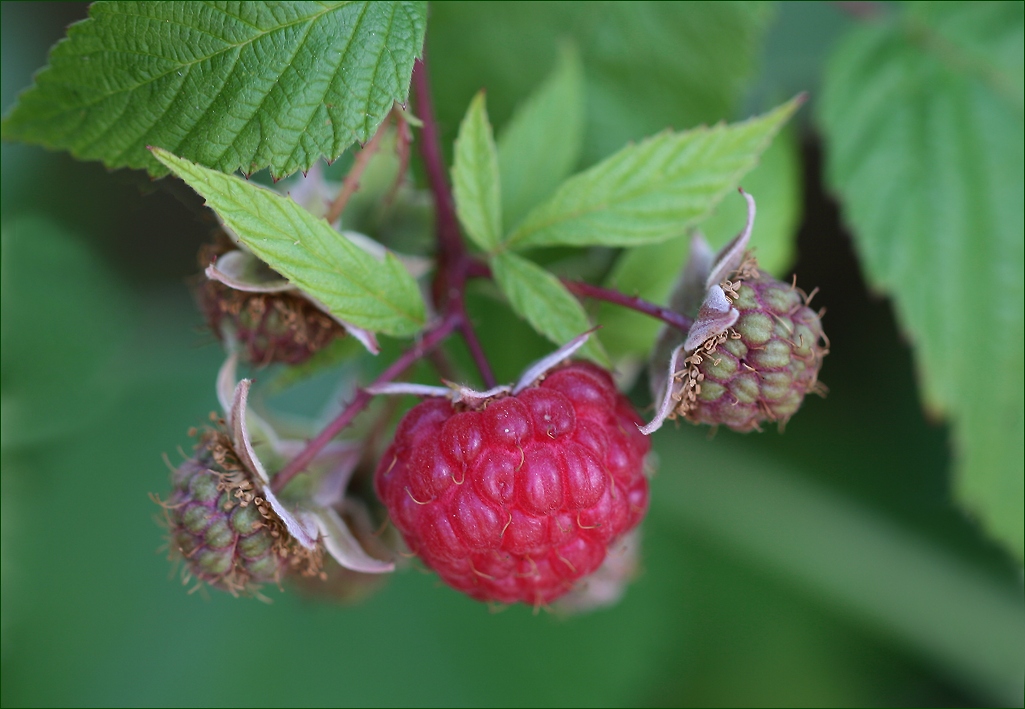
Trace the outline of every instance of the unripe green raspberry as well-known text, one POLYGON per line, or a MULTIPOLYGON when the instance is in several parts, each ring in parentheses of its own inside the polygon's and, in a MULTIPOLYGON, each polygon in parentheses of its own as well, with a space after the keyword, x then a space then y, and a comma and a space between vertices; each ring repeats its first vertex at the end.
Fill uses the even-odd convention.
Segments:
POLYGON ((725 425, 739 431, 760 429, 760 423, 774 421, 782 425, 797 411, 807 393, 822 390, 817 378, 823 358, 828 351, 819 315, 808 306, 809 297, 794 284, 783 283, 758 268, 753 259, 748 259, 722 286, 724 291, 740 314, 732 327, 706 340, 683 360, 686 368, 676 374, 683 385, 676 413, 696 423, 725 425))
POLYGON ((748 218, 744 229, 715 255, 699 233, 692 238, 690 258, 671 299, 671 308, 694 319, 683 338, 672 328, 664 329, 651 359, 652 391, 661 402, 654 419, 640 430, 649 435, 660 428, 667 419, 683 417, 695 423, 727 426, 739 431, 761 430, 762 422, 777 422, 781 427, 797 411, 807 393, 826 391, 817 380, 823 357, 828 353, 828 340, 823 332, 820 315, 809 307, 811 297, 795 285, 779 281, 761 269, 747 248, 756 214, 755 198, 740 190, 748 204, 748 218))
POLYGON ((160 502, 166 511, 172 557, 181 557, 184 564, 183 581, 187 583, 194 579, 234 594, 254 595, 261 583, 278 583, 288 571, 295 569, 304 573, 318 573, 320 565, 319 553, 311 553, 296 544, 270 506, 259 494, 249 474, 240 462, 228 436, 219 430, 210 430, 203 434, 193 456, 172 473, 173 492, 168 500, 160 502))

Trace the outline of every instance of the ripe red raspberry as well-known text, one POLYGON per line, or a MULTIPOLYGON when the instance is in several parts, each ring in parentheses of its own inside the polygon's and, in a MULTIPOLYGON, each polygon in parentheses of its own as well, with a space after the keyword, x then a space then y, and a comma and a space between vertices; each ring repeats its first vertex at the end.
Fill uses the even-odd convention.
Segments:
POLYGON ((436 397, 417 405, 404 417, 375 474, 376 489, 410 548, 448 584, 478 600, 542 605, 562 596, 603 563, 609 545, 638 524, 647 510, 648 486, 642 469, 650 441, 637 430, 640 420, 629 401, 616 390, 609 373, 590 363, 574 362, 550 372, 541 382, 514 395, 498 395, 473 408, 436 397))

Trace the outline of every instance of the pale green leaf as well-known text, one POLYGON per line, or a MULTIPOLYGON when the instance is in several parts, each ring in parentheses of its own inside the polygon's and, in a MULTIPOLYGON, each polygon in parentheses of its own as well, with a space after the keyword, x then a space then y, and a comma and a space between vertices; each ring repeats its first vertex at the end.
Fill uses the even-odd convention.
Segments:
MULTIPOLYGON (((620 256, 606 281, 606 285, 628 295, 635 295, 651 302, 665 304, 686 263, 690 240, 689 235, 681 235, 660 243, 643 245, 626 251, 620 256)), ((647 358, 662 326, 661 321, 627 308, 602 302, 598 310, 597 320, 602 326, 602 340, 614 360, 631 355, 647 358)))
MULTIPOLYGON (((787 277, 795 255, 796 237, 802 208, 801 171, 798 140, 795 131, 784 128, 762 155, 759 164, 743 178, 740 185, 757 200, 757 215, 750 243, 761 268, 780 278, 787 277)), ((746 221, 746 202, 738 195, 728 195, 716 208, 710 217, 697 225, 715 251, 740 232, 746 221)))
POLYGON ((166 174, 145 148, 151 144, 224 172, 251 172, 268 166, 276 177, 307 169, 320 157, 335 158, 354 142, 369 139, 396 101, 406 101, 414 58, 421 52, 426 22, 426 2, 290 2, 286 3, 98 2, 91 7, 89 19, 75 25, 51 53, 49 63, 3 122, 3 139, 16 139, 69 151, 78 158, 102 160, 108 167, 143 167, 155 174, 166 174))
POLYGON ((558 64, 550 76, 520 107, 499 137, 498 150, 504 224, 508 230, 517 224, 529 210, 551 195, 563 180, 570 175, 579 160, 584 130, 584 113, 583 76, 579 56, 575 50, 567 45, 560 54, 558 64))
POLYGON ((390 251, 381 262, 290 199, 241 179, 200 166, 155 148, 154 155, 175 174, 191 186, 255 254, 295 285, 324 304, 336 317, 362 328, 395 336, 412 336, 424 326, 425 308, 416 282, 390 251))
POLYGON ((502 227, 498 156, 491 126, 488 119, 484 91, 474 97, 461 124, 459 134, 455 144, 455 154, 452 172, 453 190, 457 214, 466 234, 484 251, 491 251, 500 242, 502 227))
MULTIPOLYGON (((509 253, 501 253, 491 260, 490 265, 498 286, 507 298, 513 310, 522 317, 539 333, 561 346, 592 327, 582 305, 553 274, 523 257, 509 253)), ((608 360, 592 338, 580 352, 603 363, 608 360)))
MULTIPOLYGON (((797 225, 800 214, 800 173, 795 136, 792 131, 783 130, 762 156, 761 162, 743 179, 742 184, 757 200, 758 210, 751 243, 762 267, 778 276, 783 276, 793 257, 797 225)), ((619 258, 605 285, 659 304, 665 304, 685 265, 690 237, 683 235, 657 244, 648 244, 627 251, 619 258)), ((629 355, 647 356, 661 327, 660 321, 634 311, 602 302, 598 314, 598 322, 602 324, 602 340, 613 358, 629 355)), ((742 229, 746 218, 746 202, 738 195, 728 195, 718 206, 712 216, 697 225, 716 250, 742 229)))
POLYGON ((899 321, 912 340, 926 405, 953 420, 958 498, 1022 560, 1025 549, 1025 415, 1022 394, 1025 384, 1023 281, 1025 277, 1023 194, 1025 190, 1025 122, 1022 103, 1023 7, 1020 3, 966 4, 921 4, 856 31, 841 45, 828 69, 819 117, 827 139, 827 178, 844 200, 844 211, 870 283, 892 296, 899 321))
POLYGON ((582 246, 594 245, 631 246, 662 241, 685 232, 687 228, 706 216, 755 164, 776 133, 800 104, 800 96, 762 116, 740 123, 698 128, 683 132, 666 132, 626 147, 597 165, 568 179, 550 199, 533 210, 507 240, 508 246, 518 248, 559 245, 582 246))

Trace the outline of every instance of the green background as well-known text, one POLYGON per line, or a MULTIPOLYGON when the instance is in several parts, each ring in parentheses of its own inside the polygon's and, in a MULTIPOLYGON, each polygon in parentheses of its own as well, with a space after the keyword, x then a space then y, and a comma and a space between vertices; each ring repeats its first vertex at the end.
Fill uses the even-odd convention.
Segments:
MULTIPOLYGON (((821 147, 804 110, 797 123, 804 193, 796 266, 803 284, 820 285, 832 350, 821 373, 830 395, 809 400, 782 435, 666 427, 654 440, 660 464, 644 531, 643 568, 621 605, 569 620, 517 606, 496 613, 439 585, 434 577, 407 568, 361 605, 343 607, 272 591, 273 604, 186 592, 169 573, 149 493, 164 493, 168 474, 160 456, 190 445, 185 431, 217 406, 212 384, 222 353, 202 327, 186 286, 196 250, 213 225, 188 190, 23 145, 2 145, 3 290, 2 351, 2 705, 477 705, 1021 705, 1025 642, 1021 571, 951 503, 948 430, 922 413, 909 351, 886 301, 867 293, 835 206, 821 187, 821 147)), ((523 20, 523 10, 434 6, 427 35, 441 118, 449 143, 471 95, 486 85, 491 116, 498 127, 555 61, 562 24, 523 20), (521 33, 518 22, 545 28, 521 33)), ((825 55, 854 19, 832 6, 786 4, 763 12, 768 31, 756 44, 723 48, 757 58, 757 69, 732 101, 701 110, 678 106, 681 128, 702 121, 745 116, 805 88, 814 96, 825 55)), ((6 111, 69 23, 85 17, 85 4, 2 3, 2 109, 6 111)), ((547 346, 486 296, 470 303, 501 378, 509 379, 547 346)), ((661 128, 606 114, 590 125, 585 161, 605 155, 607 144, 661 128)))

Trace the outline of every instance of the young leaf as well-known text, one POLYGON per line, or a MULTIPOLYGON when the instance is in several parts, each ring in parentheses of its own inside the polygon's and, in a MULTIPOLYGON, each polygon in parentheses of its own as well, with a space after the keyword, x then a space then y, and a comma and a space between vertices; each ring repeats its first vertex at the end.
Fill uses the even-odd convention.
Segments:
POLYGON ((277 3, 97 2, 90 9, 90 18, 69 28, 68 37, 54 47, 48 64, 3 122, 2 136, 69 151, 78 158, 102 160, 108 167, 147 168, 154 176, 167 173, 145 148, 153 144, 223 172, 251 172, 269 166, 275 178, 310 168, 320 157, 337 158, 352 143, 369 139, 396 101, 406 101, 414 58, 421 52, 426 22, 426 2, 277 3))
POLYGON ((154 156, 199 193, 224 221, 254 253, 298 287, 324 304, 334 316, 366 329, 395 336, 412 336, 424 326, 425 308, 416 282, 395 256, 388 252, 380 261, 288 198, 235 177, 200 166, 155 148, 154 156))
MULTIPOLYGON (((750 243, 760 267, 778 277, 788 280, 796 249, 796 234, 801 216, 801 172, 799 146, 796 133, 790 125, 781 131, 762 155, 758 165, 742 179, 741 186, 758 200, 758 217, 750 243)), ((711 216, 697 226, 715 251, 730 240, 740 231, 746 220, 746 203, 739 195, 728 195, 716 208, 711 216)))
MULTIPOLYGON (((744 189, 758 199, 758 220, 750 241, 761 267, 782 278, 792 260, 801 199, 800 178, 796 140, 792 131, 784 129, 763 154, 759 163, 743 180, 744 189)), ((640 246, 621 254, 605 285, 665 305, 687 259, 690 238, 685 234, 660 243, 640 246)), ((602 324, 602 341, 614 358, 627 355, 647 356, 661 327, 658 321, 634 311, 602 302, 596 319, 602 324)), ((697 226, 707 237, 716 250, 736 235, 745 223, 746 202, 739 194, 731 194, 720 203, 713 214, 697 226)))
POLYGON ((633 246, 661 241, 680 234, 707 214, 755 164, 776 133, 801 103, 799 96, 764 115, 741 123, 698 128, 680 133, 666 132, 624 148, 611 157, 566 181, 550 199, 533 210, 506 240, 510 248, 562 245, 577 246, 633 246))
POLYGON ((891 295, 900 322, 915 344, 924 398, 929 408, 951 416, 956 454, 958 497, 1021 561, 1025 552, 1025 435, 1023 334, 1025 265, 1023 195, 1025 188, 1025 130, 1022 95, 1023 11, 1020 3, 966 4, 925 3, 858 29, 840 46, 827 71, 819 117, 827 139, 827 177, 841 197, 867 275, 873 285, 891 295))
MULTIPOLYGON (((592 327, 582 305, 553 274, 523 257, 509 253, 499 253, 490 263, 497 284, 508 299, 513 310, 522 317, 538 332, 558 345, 563 345, 592 327)), ((607 358, 597 345, 594 337, 581 349, 584 354, 606 365, 607 358)))
POLYGON ((498 142, 498 159, 500 168, 503 218, 507 229, 516 225, 529 210, 551 195, 562 181, 569 176, 579 160, 584 130, 584 110, 583 75, 579 57, 572 47, 566 46, 560 54, 558 63, 553 72, 538 89, 518 110, 500 136, 498 142))
POLYGON ((495 143, 485 104, 485 95, 482 90, 473 99, 462 122, 456 142, 452 175, 454 196, 457 214, 468 236, 485 251, 490 251, 499 243, 502 227, 498 159, 495 143))

